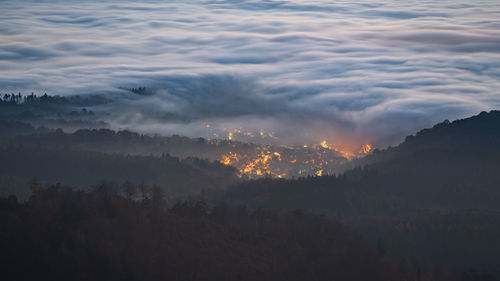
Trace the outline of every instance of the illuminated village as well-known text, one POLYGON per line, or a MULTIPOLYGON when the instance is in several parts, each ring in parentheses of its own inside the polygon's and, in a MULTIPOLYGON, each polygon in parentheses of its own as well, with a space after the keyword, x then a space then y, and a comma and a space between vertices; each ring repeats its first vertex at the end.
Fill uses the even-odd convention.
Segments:
MULTIPOLYGON (((236 149, 222 154, 219 160, 225 165, 230 165, 236 167, 240 172, 240 176, 244 178, 274 177, 279 178, 291 178, 315 175, 320 176, 334 174, 339 172, 339 167, 348 161, 357 158, 362 157, 371 152, 372 148, 372 144, 365 144, 354 150, 348 150, 332 144, 325 140, 323 140, 317 144, 312 145, 292 146, 260 145, 250 151, 240 152, 236 149)), ((227 132, 227 139, 231 141, 239 137, 254 137, 264 139, 275 139, 274 134, 261 131, 257 133, 238 129, 227 132)))

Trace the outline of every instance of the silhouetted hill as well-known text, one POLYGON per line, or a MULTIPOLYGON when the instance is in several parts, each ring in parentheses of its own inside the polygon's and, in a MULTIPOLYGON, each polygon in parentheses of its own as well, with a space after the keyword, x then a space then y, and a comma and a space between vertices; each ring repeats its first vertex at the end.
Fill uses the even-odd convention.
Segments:
POLYGON ((446 121, 440 123, 429 129, 424 129, 420 131, 414 136, 407 137, 404 143, 399 146, 401 150, 434 147, 459 147, 465 149, 481 145, 491 145, 498 144, 500 137, 500 111, 492 111, 488 112, 482 112, 478 115, 468 118, 456 120, 452 122, 446 121))
POLYGON ((61 129, 46 129, 40 128, 30 133, 15 135, 11 134, 0 138, 0 146, 5 145, 32 147, 40 147, 53 149, 70 148, 79 150, 138 155, 152 155, 159 156, 166 153, 181 158, 195 157, 208 159, 212 161, 220 161, 227 165, 231 165, 238 169, 244 178, 257 178, 266 176, 279 177, 289 177, 321 173, 326 174, 338 171, 347 160, 341 153, 332 148, 316 145, 311 147, 270 145, 250 143, 231 140, 219 139, 191 138, 177 135, 165 136, 141 134, 126 130, 116 131, 104 128, 96 129, 79 129, 72 133, 65 132, 61 129))
POLYGON ((494 111, 469 118, 439 124, 430 129, 423 130, 396 147, 376 152, 365 160, 364 166, 355 168, 337 176, 310 178, 289 181, 267 180, 244 183, 227 191, 223 200, 231 201, 235 200, 255 206, 300 208, 311 209, 341 216, 349 216, 399 213, 403 210, 438 209, 438 210, 477 209, 500 210, 500 172, 500 146, 500 112, 494 111))
POLYGON ((33 184, 33 195, 27 204, 18 204, 13 197, 0 200, 0 220, 2 227, 0 234, 0 270, 3 280, 146 280, 259 280, 281 280, 292 281, 307 280, 370 281, 409 280, 403 269, 377 253, 376 249, 366 243, 342 224, 323 217, 297 212, 283 214, 261 211, 249 212, 243 208, 233 208, 223 205, 210 210, 201 202, 192 205, 181 203, 168 210, 164 209, 160 203, 161 198, 154 195, 141 201, 132 201, 112 192, 106 185, 99 186, 88 192, 84 192, 53 186, 45 190, 33 184))
POLYGON ((373 241, 380 241, 388 256, 402 260, 412 260, 415 270, 419 268, 437 268, 441 265, 463 269, 475 268, 490 277, 483 277, 464 275, 463 280, 494 280, 490 273, 500 277, 499 264, 494 249, 500 249, 498 222, 500 207, 500 149, 500 112, 494 111, 452 122, 444 122, 408 138, 399 146, 376 152, 363 161, 364 165, 335 176, 302 178, 295 180, 282 180, 266 179, 241 183, 222 193, 211 194, 211 200, 218 202, 231 202, 258 208, 292 210, 299 208, 329 215, 360 226, 358 231, 373 241))
MULTIPOLYGON (((391 216, 381 216, 365 217, 358 222, 356 227, 357 233, 363 233, 374 244, 378 244, 380 249, 387 255, 397 259, 411 259, 423 268, 430 269, 439 265, 457 269, 476 269, 500 277, 500 260, 498 256, 500 249, 500 242, 498 238, 500 234, 500 213, 496 212, 468 210, 470 211, 457 211, 445 212, 439 211, 415 212, 391 216)), ((494 279, 481 279, 485 280, 496 280, 494 279)))
POLYGON ((0 137, 9 137, 26 134, 31 134, 35 132, 35 128, 32 125, 25 123, 13 120, 0 120, 0 137))
POLYGON ((28 194, 27 183, 33 176, 44 182, 68 184, 76 187, 85 188, 102 181, 110 181, 120 185, 126 181, 131 181, 136 184, 143 182, 148 185, 156 185, 160 187, 170 196, 180 196, 198 193, 203 189, 222 188, 229 184, 234 183, 238 180, 237 172, 234 168, 223 165, 218 162, 213 162, 196 158, 181 159, 167 155, 158 157, 150 156, 134 156, 77 150, 65 148, 51 149, 31 147, 13 146, 9 147, 0 147, 0 189, 2 195, 15 194, 25 199, 28 194))
MULTIPOLYGON (((367 163, 363 169, 362 176, 377 181, 378 191, 392 194, 413 201, 420 207, 435 209, 467 209, 472 208, 479 209, 500 210, 500 206, 496 203, 500 198, 500 176, 498 172, 500 165, 500 111, 483 112, 476 116, 457 120, 452 122, 446 121, 436 125, 432 128, 422 130, 414 136, 410 136, 399 146, 376 153, 363 160, 367 163)), ((345 176, 360 177, 359 170, 347 172, 345 176)))
POLYGON ((452 122, 446 120, 430 128, 424 129, 418 132, 414 135, 407 136, 404 142, 397 146, 382 150, 375 150, 374 153, 354 163, 360 165, 368 164, 387 159, 407 153, 420 152, 427 149, 445 149, 476 150, 480 149, 486 151, 490 150, 494 152, 499 149, 495 147, 500 141, 500 111, 491 111, 489 112, 482 112, 478 115, 467 118, 456 120, 452 122))
POLYGON ((111 99, 102 94, 98 95, 51 96, 46 94, 40 95, 30 94, 32 95, 24 95, 11 93, 0 95, 0 119, 26 122, 38 127, 39 126, 72 129, 85 128, 106 127, 107 125, 101 118, 107 114, 103 112, 96 112, 86 109, 110 103, 111 99))

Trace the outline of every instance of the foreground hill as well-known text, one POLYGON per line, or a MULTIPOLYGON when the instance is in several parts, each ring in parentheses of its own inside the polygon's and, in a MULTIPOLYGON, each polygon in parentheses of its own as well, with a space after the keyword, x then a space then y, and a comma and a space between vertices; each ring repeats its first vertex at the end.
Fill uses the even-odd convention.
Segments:
POLYGON ((398 260, 411 260, 422 268, 428 270, 442 266, 459 269, 475 269, 479 272, 488 273, 491 279, 477 279, 481 280, 497 280, 500 276, 500 261, 497 256, 500 251, 500 213, 487 211, 467 210, 469 211, 432 211, 405 213, 393 216, 378 216, 364 217, 355 224, 356 232, 361 233, 373 243, 378 245, 381 252, 398 260), (492 279, 495 275, 497 279, 492 279))
POLYGON ((201 203, 193 205, 179 204, 168 210, 161 208, 161 197, 154 195, 139 202, 129 200, 112 192, 104 184, 88 192, 76 191, 53 186, 46 190, 31 186, 34 192, 29 202, 19 205, 14 198, 0 200, 0 221, 3 228, 0 234, 0 269, 5 280, 131 280, 285 280, 289 281, 310 280, 371 280, 409 280, 403 269, 394 265, 390 260, 381 257, 374 248, 367 244, 342 224, 326 218, 295 212, 280 215, 270 212, 258 211, 251 213, 242 208, 219 206, 210 211, 201 203))

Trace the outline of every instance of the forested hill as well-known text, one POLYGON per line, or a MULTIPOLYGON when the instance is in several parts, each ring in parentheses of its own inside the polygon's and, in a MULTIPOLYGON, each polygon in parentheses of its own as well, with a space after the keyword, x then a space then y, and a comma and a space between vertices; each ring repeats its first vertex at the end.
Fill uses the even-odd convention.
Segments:
MULTIPOLYGON (((34 185, 32 196, 27 203, 19 204, 13 196, 7 199, 0 198, 0 221, 3 227, 0 233, 0 267, 4 280, 35 280, 41 278, 45 280, 223 280, 287 280, 291 281, 312 280, 365 281, 409 280, 413 273, 378 254, 375 248, 367 244, 344 225, 326 218, 295 211, 285 214, 262 211, 249 212, 243 208, 233 208, 223 205, 210 209, 201 202, 192 205, 181 203, 167 210, 162 206, 162 197, 154 193, 138 201, 127 199, 115 193, 107 185, 100 185, 87 192, 53 186, 45 190, 34 185)), ((440 280, 455 280, 448 278, 440 280)))
POLYGON ((143 183, 149 186, 157 186, 163 190, 167 196, 184 196, 197 193, 204 189, 220 189, 239 180, 237 172, 234 168, 220 163, 197 158, 181 159, 167 155, 157 156, 135 156, 86 151, 64 148, 55 148, 49 149, 41 147, 8 146, 0 148, 0 196, 14 194, 21 198, 25 199, 29 196, 28 183, 34 176, 44 183, 59 183, 81 188, 87 188, 102 181, 108 181, 116 184, 118 189, 123 184, 128 181, 135 185, 143 183))
MULTIPOLYGON (((500 111, 491 111, 489 112, 482 112, 478 115, 468 118, 456 120, 452 122, 446 120, 429 129, 422 130, 415 135, 407 137, 405 142, 400 145, 401 149, 417 148, 422 147, 459 147, 463 149, 472 148, 479 145, 497 144, 500 140, 500 111)), ((500 149, 494 147, 491 149, 500 149)))
POLYGON ((40 147, 52 149, 69 148, 88 151, 98 151, 108 153, 113 153, 137 155, 152 155, 159 156, 166 153, 181 158, 195 157, 216 160, 220 159, 221 155, 228 151, 237 150, 243 153, 248 153, 262 147, 256 144, 225 140, 216 140, 210 141, 203 138, 192 138, 176 135, 164 136, 141 134, 127 130, 115 131, 107 128, 91 129, 79 129, 72 133, 68 133, 61 129, 50 129, 43 127, 36 128, 28 123, 11 120, 0 120, 0 146, 11 146, 40 147))
POLYGON ((242 183, 222 193, 212 194, 211 200, 244 204, 256 208, 287 210, 302 209, 326 214, 357 226, 357 230, 374 243, 388 256, 402 261, 410 259, 415 266, 425 271, 439 270, 440 266, 455 268, 461 270, 474 268, 489 278, 464 276, 460 280, 498 280, 500 276, 500 261, 498 257, 500 246, 498 221, 500 217, 500 145, 500 112, 494 111, 452 122, 444 122, 416 134, 397 147, 377 152, 365 160, 364 166, 355 168, 337 176, 310 177, 293 180, 266 179, 242 183))
POLYGON ((107 114, 104 112, 96 112, 91 109, 112 102, 110 98, 103 94, 66 96, 36 95, 33 93, 30 95, 13 94, 0 94, 0 119, 7 120, 13 120, 27 122, 36 126, 42 126, 70 129, 104 127, 108 126, 101 118, 107 114))
POLYGON ((241 184, 223 195, 224 200, 231 201, 235 200, 255 206, 301 208, 311 209, 336 215, 353 217, 361 215, 394 214, 406 210, 434 209, 439 210, 476 209, 499 210, 500 194, 500 145, 500 111, 486 112, 470 118, 439 124, 430 129, 423 130, 397 147, 377 152, 367 158, 364 166, 355 168, 337 176, 300 179, 295 181, 275 180, 265 180, 241 184))

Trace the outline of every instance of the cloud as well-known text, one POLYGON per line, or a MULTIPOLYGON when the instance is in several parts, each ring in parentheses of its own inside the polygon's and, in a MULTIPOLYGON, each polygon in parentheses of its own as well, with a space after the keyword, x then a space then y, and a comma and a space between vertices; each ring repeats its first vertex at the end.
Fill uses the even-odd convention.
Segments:
POLYGON ((10 44, 6 45, 0 45, 0 59, 5 60, 43 60, 51 58, 57 56, 56 53, 46 48, 34 47, 28 45, 20 44, 10 44))
POLYGON ((213 58, 212 61, 216 63, 223 64, 257 64, 270 63, 274 63, 280 61, 280 58, 275 57, 255 56, 250 56, 246 57, 240 56, 236 56, 238 57, 223 57, 213 58))
POLYGON ((451 0, 410 4, 393 0, 383 0, 367 3, 339 3, 335 1, 263 0, 179 1, 139 2, 130 0, 110 2, 49 0, 41 2, 21 0, 0 2, 0 91, 45 92, 56 94, 106 94, 113 98, 113 102, 100 109, 111 112, 109 120, 114 126, 167 134, 180 133, 197 136, 210 134, 201 124, 209 121, 217 129, 245 127, 251 129, 263 128, 274 131, 283 143, 313 142, 323 138, 378 142, 381 146, 397 142, 413 131, 446 119, 458 118, 500 106, 500 21, 500 11, 494 2, 459 4, 451 0), (120 89, 146 86, 151 95, 138 97, 120 89))
POLYGON ((448 17, 449 15, 445 13, 434 13, 427 11, 424 13, 410 12, 402 11, 380 10, 370 10, 363 13, 367 16, 382 17, 384 17, 396 19, 410 19, 422 17, 448 17))

